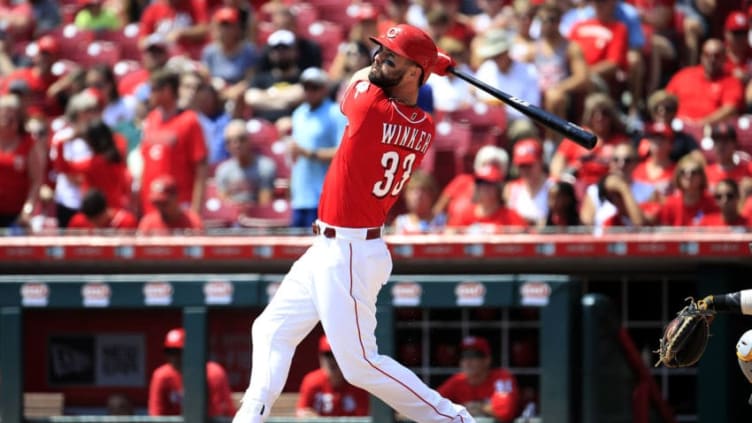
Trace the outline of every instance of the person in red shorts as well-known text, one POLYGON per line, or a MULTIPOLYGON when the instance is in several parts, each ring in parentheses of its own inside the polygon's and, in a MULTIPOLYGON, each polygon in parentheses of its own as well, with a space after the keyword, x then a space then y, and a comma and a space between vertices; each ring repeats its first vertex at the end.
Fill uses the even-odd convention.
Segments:
POLYGON ((581 21, 574 25, 568 35, 569 40, 579 44, 586 62, 589 67, 590 74, 596 84, 607 88, 609 83, 616 80, 617 71, 627 69, 628 34, 626 25, 615 18, 615 10, 618 0, 600 0, 593 3, 595 10, 595 17, 581 21))
POLYGON ((168 175, 164 175, 156 179, 151 183, 150 190, 149 199, 156 209, 148 213, 141 218, 138 227, 138 232, 142 234, 168 234, 172 231, 183 229, 186 230, 200 230, 204 228, 200 216, 191 210, 183 210, 178 200, 178 191, 175 179, 168 175))
POLYGON ((177 184, 179 202, 184 207, 189 207, 196 213, 200 213, 208 173, 207 160, 207 148, 199 119, 194 111, 180 109, 177 104, 179 83, 179 75, 168 70, 161 70, 152 76, 150 100, 154 108, 144 120, 141 147, 141 153, 143 160, 143 172, 141 178, 141 204, 146 214, 154 209, 148 197, 151 184, 158 176, 165 174, 172 176, 177 184))
POLYGON ((465 405, 474 417, 494 417, 502 422, 511 422, 520 412, 520 394, 516 378, 508 369, 499 368, 491 369, 491 350, 487 340, 476 336, 468 336, 462 340, 461 347, 460 372, 452 376, 438 387, 437 391, 452 401, 465 405))
POLYGON ((528 226, 528 222, 516 212, 504 204, 502 192, 503 176, 497 167, 488 164, 475 172, 475 181, 474 206, 463 210, 458 214, 449 214, 448 219, 448 227, 466 227, 470 231, 494 231, 504 226, 524 227, 528 226))
POLYGON ((677 113, 678 118, 697 125, 713 124, 737 115, 742 104, 743 96, 743 87, 741 82, 724 69, 724 65, 726 58, 725 47, 719 39, 709 39, 702 45, 701 64, 684 68, 673 76, 666 87, 666 91, 677 96, 679 107, 677 113))
POLYGON ((693 155, 687 155, 678 162, 674 176, 674 184, 677 189, 672 195, 666 198, 658 213, 657 224, 661 226, 691 226, 697 224, 706 214, 718 212, 719 208, 708 190, 708 183, 703 160, 693 155))
MULTIPOLYGON (((164 342, 164 350, 167 362, 154 370, 152 374, 149 386, 148 407, 148 414, 152 416, 163 416, 178 415, 182 414, 183 396, 182 365, 182 355, 186 340, 184 328, 176 328, 171 330, 166 334, 164 342)), ((207 361, 206 366, 207 398, 207 413, 209 417, 231 416, 236 412, 227 375, 225 369, 218 363, 211 361, 207 361)))
POLYGON ((709 190, 714 191, 717 184, 724 179, 730 178, 734 180, 739 184, 746 184, 752 181, 752 168, 749 161, 742 161, 737 159, 737 151, 739 147, 735 129, 733 124, 728 122, 724 122, 713 125, 710 136, 713 141, 713 150, 715 154, 715 161, 706 166, 706 172, 708 180, 709 190), (742 182, 746 179, 751 179, 750 181, 742 182))
POLYGON ((743 215, 740 211, 740 196, 739 187, 736 181, 732 179, 725 179, 720 181, 717 185, 713 196, 720 210, 719 212, 706 214, 698 221, 697 226, 710 227, 722 227, 731 226, 752 227, 752 217, 748 215, 743 215))
POLYGON ((99 229, 134 230, 138 227, 138 219, 130 212, 121 208, 108 207, 107 199, 103 193, 96 189, 90 189, 85 193, 82 203, 80 211, 73 215, 68 225, 68 229, 88 230, 99 229))
POLYGON ((320 368, 305 375, 300 386, 300 393, 296 407, 296 416, 301 417, 334 416, 367 416, 369 412, 369 394, 365 391, 350 384, 346 381, 332 353, 330 345, 325 335, 322 335, 319 341, 319 358, 320 368))

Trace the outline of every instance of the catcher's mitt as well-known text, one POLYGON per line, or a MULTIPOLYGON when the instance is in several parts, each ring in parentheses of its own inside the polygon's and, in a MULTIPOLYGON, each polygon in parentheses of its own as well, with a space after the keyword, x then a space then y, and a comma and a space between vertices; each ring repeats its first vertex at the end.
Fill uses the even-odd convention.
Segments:
POLYGON ((666 327, 660 342, 659 350, 654 351, 659 354, 659 359, 655 366, 662 364, 667 367, 687 367, 696 363, 702 355, 706 347, 710 334, 710 328, 715 312, 712 308, 708 308, 704 302, 695 302, 693 298, 686 298, 689 302, 666 327))

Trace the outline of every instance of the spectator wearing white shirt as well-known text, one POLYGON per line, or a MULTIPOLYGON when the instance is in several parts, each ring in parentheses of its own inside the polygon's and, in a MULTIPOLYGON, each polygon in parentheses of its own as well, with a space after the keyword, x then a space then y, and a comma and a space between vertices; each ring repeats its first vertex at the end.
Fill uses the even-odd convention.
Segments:
MULTIPOLYGON (((483 61, 476 73, 477 78, 493 86, 502 88, 510 95, 535 106, 539 106, 541 98, 537 72, 534 65, 515 61, 509 56, 509 51, 512 46, 512 35, 508 32, 501 30, 494 30, 487 33, 478 46, 477 55, 483 61)), ((530 120, 514 108, 506 107, 508 123, 521 119, 530 120)), ((482 91, 477 91, 477 96, 480 100, 491 103, 498 103, 501 101, 482 91)))
MULTIPOLYGON (((426 82, 432 89, 434 93, 441 93, 434 96, 434 110, 441 112, 452 112, 464 109, 469 107, 477 101, 471 90, 471 85, 451 74, 444 76, 432 74, 426 82)), ((454 37, 444 36, 437 43, 438 47, 455 60, 459 64, 454 68, 467 73, 472 74, 472 70, 468 64, 469 57, 467 47, 454 37)))

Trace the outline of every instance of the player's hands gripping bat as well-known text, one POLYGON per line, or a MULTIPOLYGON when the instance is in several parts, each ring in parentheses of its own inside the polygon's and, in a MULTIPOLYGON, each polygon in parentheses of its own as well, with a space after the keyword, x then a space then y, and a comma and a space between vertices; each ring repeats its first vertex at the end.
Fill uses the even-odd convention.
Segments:
POLYGON ((693 298, 688 298, 689 302, 666 327, 660 342, 659 349, 655 352, 659 354, 659 359, 655 366, 657 367, 662 364, 667 367, 688 367, 694 365, 701 357, 706 347, 710 334, 710 326, 715 315, 712 305, 712 298, 706 298, 696 303, 693 298))

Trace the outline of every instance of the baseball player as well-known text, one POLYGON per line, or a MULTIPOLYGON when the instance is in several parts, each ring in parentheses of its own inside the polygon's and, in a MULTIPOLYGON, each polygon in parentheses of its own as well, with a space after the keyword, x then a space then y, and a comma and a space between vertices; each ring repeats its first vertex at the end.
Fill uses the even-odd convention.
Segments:
POLYGON ((402 24, 390 28, 384 35, 370 38, 379 46, 371 66, 355 73, 341 101, 341 109, 348 121, 340 146, 332 161, 323 185, 317 220, 313 226, 315 237, 312 245, 294 264, 271 301, 252 326, 253 355, 251 379, 233 423, 254 423, 264 421, 285 383, 295 348, 320 320, 334 355, 346 380, 370 392, 410 419, 426 423, 475 422, 465 408, 449 401, 427 386, 414 374, 391 358, 378 353, 375 336, 377 295, 388 279, 393 263, 381 234, 387 213, 398 198, 412 172, 417 169, 434 136, 434 124, 431 117, 416 105, 419 89, 432 72, 443 76, 454 63, 447 55, 437 53, 436 45, 426 33, 412 26, 402 24))
MULTIPOLYGON (((708 310, 716 312, 723 312, 747 315, 752 315, 752 289, 748 289, 731 293, 716 295, 710 295, 699 301, 697 306, 701 310, 708 310)), ((736 353, 741 370, 750 383, 752 383, 752 330, 747 330, 740 338, 736 346, 736 353)), ((752 395, 749 402, 752 406, 752 395)))

